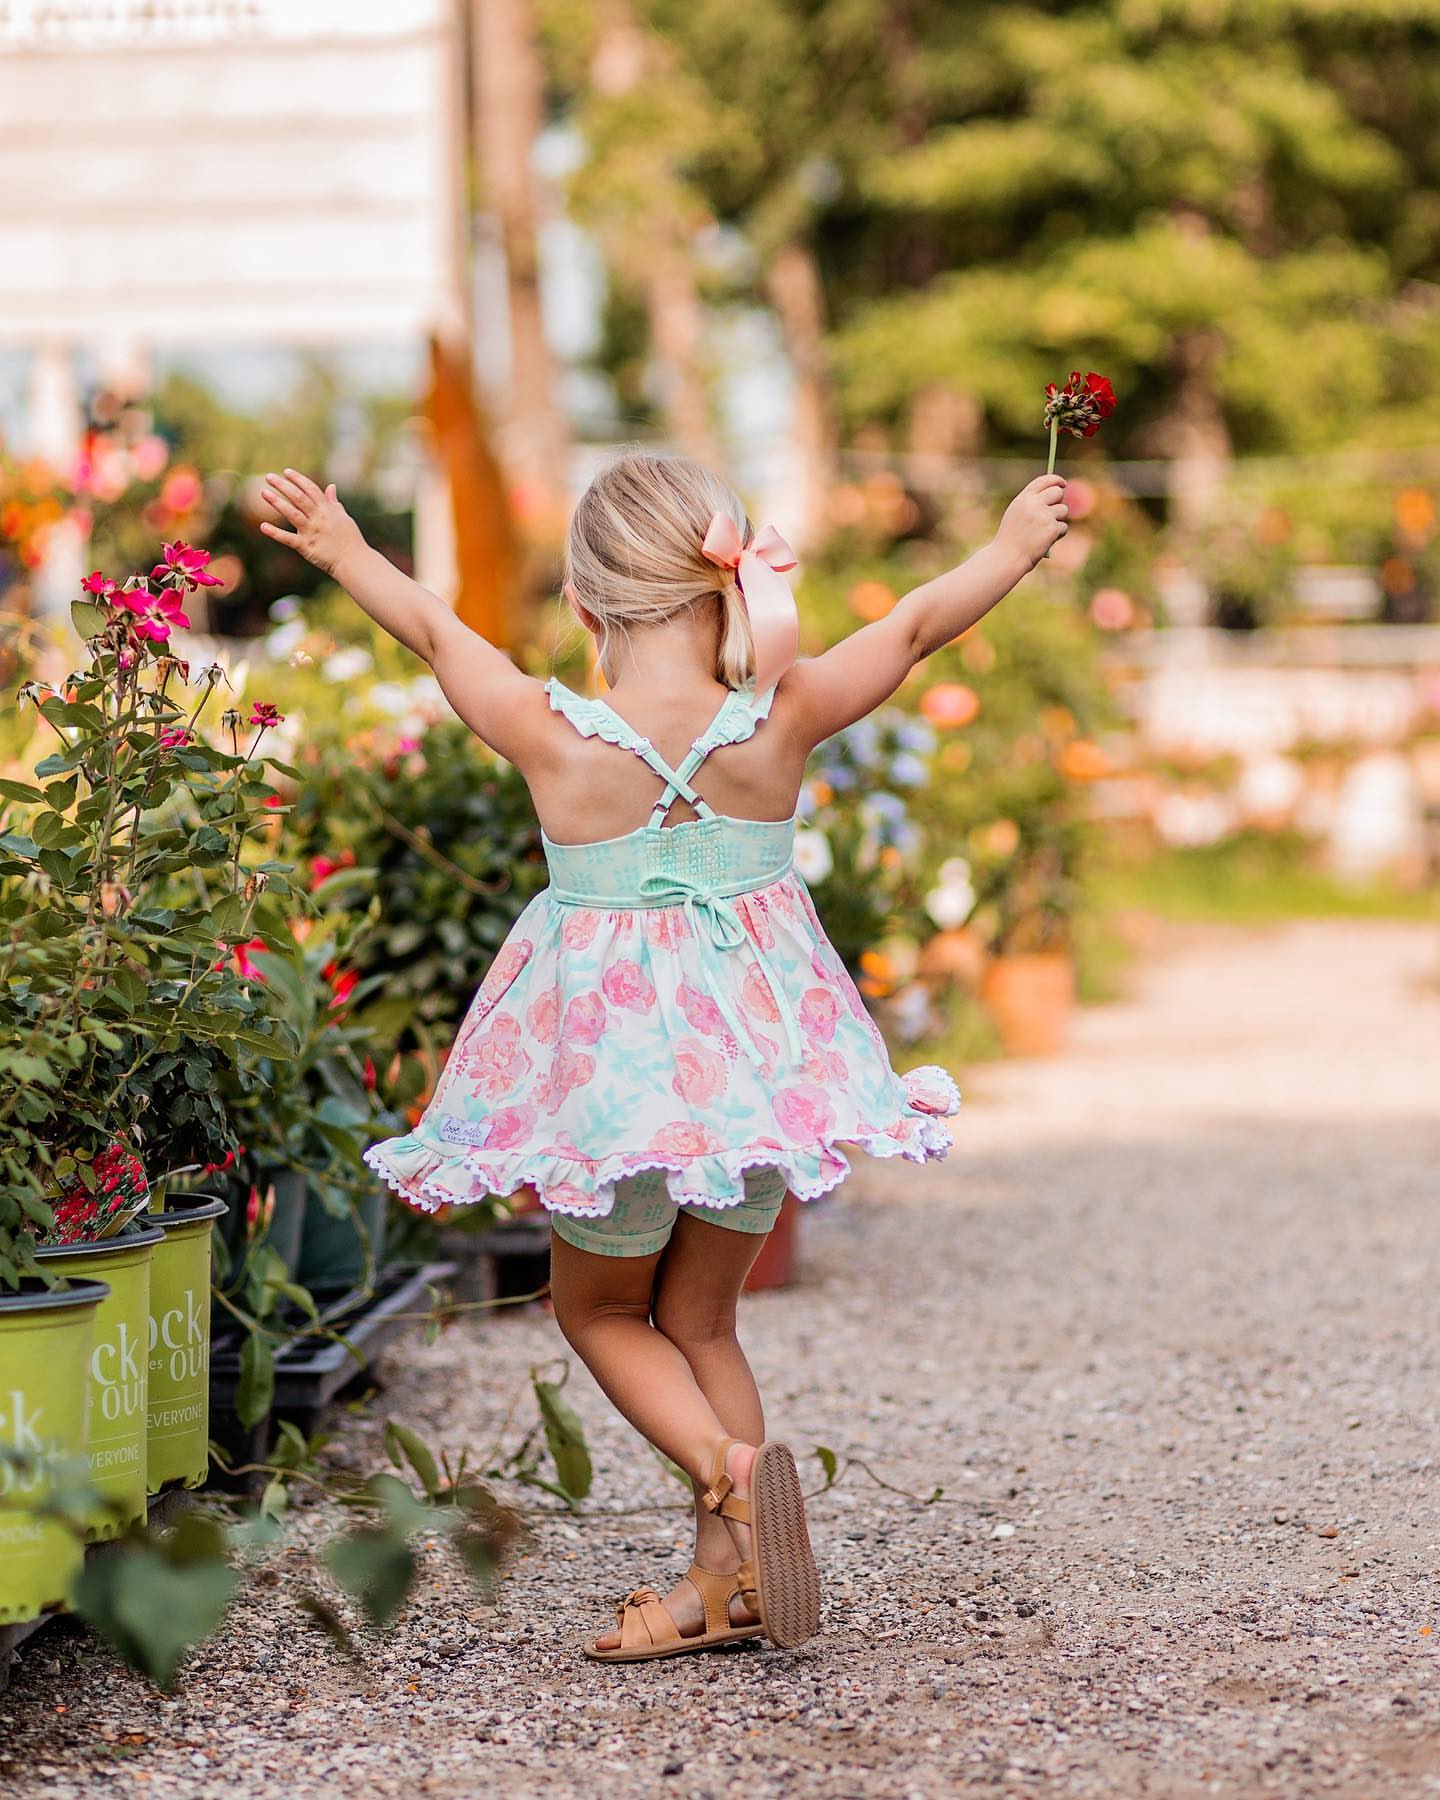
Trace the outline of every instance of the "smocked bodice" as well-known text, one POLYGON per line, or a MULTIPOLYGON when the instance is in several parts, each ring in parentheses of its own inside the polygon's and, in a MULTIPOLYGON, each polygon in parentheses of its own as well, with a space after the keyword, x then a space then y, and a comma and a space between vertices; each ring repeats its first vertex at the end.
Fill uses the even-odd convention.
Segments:
POLYGON ((683 904, 689 895, 701 892, 731 897, 782 878, 791 868, 796 821, 753 821, 718 815, 657 829, 643 828, 614 839, 578 845, 559 844, 542 835, 554 900, 609 909, 683 904))

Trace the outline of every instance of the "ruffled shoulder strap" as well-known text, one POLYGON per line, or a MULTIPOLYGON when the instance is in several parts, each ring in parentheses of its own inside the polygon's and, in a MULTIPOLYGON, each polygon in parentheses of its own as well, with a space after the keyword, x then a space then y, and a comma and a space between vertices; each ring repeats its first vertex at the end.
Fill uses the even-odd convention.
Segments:
POLYGON ((582 736, 600 738, 604 741, 643 756, 652 749, 648 739, 637 732, 601 699, 583 696, 570 689, 555 677, 551 677, 545 685, 551 709, 562 714, 582 736))
POLYGON ((757 727, 769 714, 776 690, 774 683, 757 696, 752 682, 734 690, 705 731, 696 740, 692 751, 701 759, 715 749, 744 741, 753 736, 757 727))

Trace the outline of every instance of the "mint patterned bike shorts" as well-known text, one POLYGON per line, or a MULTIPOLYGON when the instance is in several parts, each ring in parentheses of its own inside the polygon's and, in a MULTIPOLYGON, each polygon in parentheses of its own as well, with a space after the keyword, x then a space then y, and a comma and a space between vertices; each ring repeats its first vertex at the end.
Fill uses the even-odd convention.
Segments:
MULTIPOLYGON (((617 1181, 612 1212, 603 1218, 577 1218, 554 1211, 551 1216, 552 1231, 570 1245, 593 1254, 611 1257, 638 1257, 656 1254, 665 1248, 681 1208, 668 1197, 664 1170, 647 1170, 617 1181)), ((719 1208, 687 1204, 683 1210, 710 1224, 750 1235, 765 1235, 771 1230, 781 1209, 787 1186, 784 1172, 774 1167, 758 1167, 744 1172, 746 1199, 740 1204, 719 1208)))

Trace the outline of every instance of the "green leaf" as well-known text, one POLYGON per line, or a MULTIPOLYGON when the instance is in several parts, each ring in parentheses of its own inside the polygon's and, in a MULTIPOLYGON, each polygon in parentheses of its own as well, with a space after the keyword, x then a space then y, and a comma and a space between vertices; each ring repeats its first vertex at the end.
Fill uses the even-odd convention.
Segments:
POLYGON ((190 1647, 208 1637, 221 1623, 240 1578, 225 1559, 223 1534, 187 1532, 181 1538, 178 1526, 169 1543, 137 1541, 88 1561, 72 1593, 72 1606, 131 1667, 165 1690, 172 1685, 181 1658, 190 1647))
POLYGON ((274 1399, 275 1377, 274 1352, 270 1343, 255 1333, 250 1333, 242 1347, 240 1361, 240 1374, 236 1396, 236 1414, 242 1425, 248 1428, 258 1423, 271 1409, 274 1399))
POLYGON ((338 1583, 360 1604, 371 1624, 382 1628, 394 1618, 406 1600, 415 1572, 415 1558, 404 1538, 392 1528, 367 1525, 328 1543, 323 1553, 325 1564, 338 1583))
POLYGON ((563 1399, 559 1385, 532 1376, 532 1384, 544 1425, 546 1440, 560 1487, 573 1505, 586 1498, 591 1489, 593 1473, 582 1422, 568 1402, 563 1399))
POLYGON ((227 896, 216 905, 211 914, 211 922, 216 936, 237 935, 244 930, 249 903, 245 901, 243 895, 235 894, 227 896))
POLYGON ((387 1454, 397 1468, 403 1467, 403 1461, 408 1461, 429 1498, 435 1499, 441 1488, 441 1477, 437 1460, 429 1448, 413 1431, 394 1420, 387 1420, 384 1431, 384 1441, 387 1454))
POLYGON ((107 608, 86 601, 76 600, 71 604, 71 619, 77 634, 87 640, 103 634, 110 622, 112 616, 107 608))
POLYGON ((814 1455, 820 1463, 825 1476, 825 1486, 827 1490, 836 1482, 838 1467, 838 1460, 834 1451, 826 1447, 815 1446, 814 1455))
POLYGON ((44 797, 42 790, 21 782, 7 779, 0 779, 0 795, 6 798, 31 804, 40 802, 44 797))

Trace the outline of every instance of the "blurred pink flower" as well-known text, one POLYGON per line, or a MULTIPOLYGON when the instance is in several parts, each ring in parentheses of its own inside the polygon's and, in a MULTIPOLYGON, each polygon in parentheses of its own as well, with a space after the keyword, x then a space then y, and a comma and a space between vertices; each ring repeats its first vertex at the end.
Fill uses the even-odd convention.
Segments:
POLYGON ((1100 629, 1115 631, 1127 629, 1134 622, 1135 610, 1131 597, 1123 590, 1116 587, 1104 587, 1097 590, 1092 597, 1089 610, 1092 622, 1100 629))

